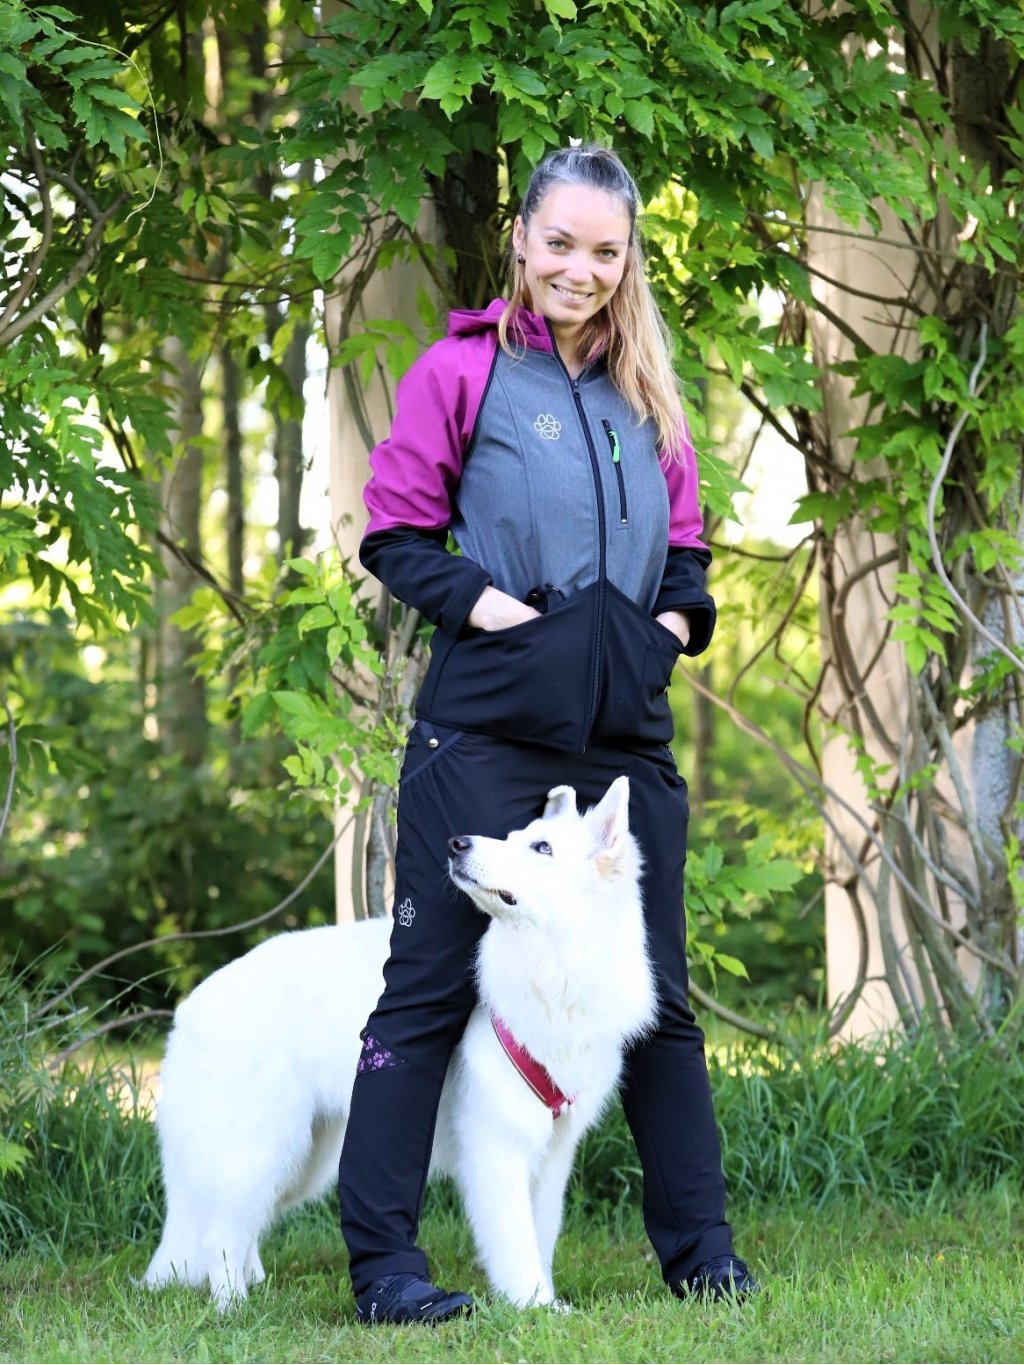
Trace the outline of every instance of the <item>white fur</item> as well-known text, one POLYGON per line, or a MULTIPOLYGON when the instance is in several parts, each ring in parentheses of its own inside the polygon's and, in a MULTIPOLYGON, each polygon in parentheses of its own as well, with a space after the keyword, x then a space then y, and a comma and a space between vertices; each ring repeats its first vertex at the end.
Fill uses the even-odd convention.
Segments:
MULTIPOLYGON (((655 1004, 638 888, 639 856, 627 822, 628 781, 618 778, 599 805, 580 817, 571 787, 552 791, 543 818, 503 840, 466 836, 467 847, 450 858, 451 876, 492 920, 478 950, 479 1003, 449 1067, 441 1102, 430 1172, 450 1173, 460 1189, 484 1268, 494 1290, 520 1305, 555 1303, 551 1266, 572 1159, 583 1133, 597 1121, 620 1076, 624 1046, 651 1025, 655 1004), (492 1009, 575 1102, 556 1120, 503 1053, 489 1021, 492 1009)), ((164 1235, 143 1280, 151 1288, 173 1280, 209 1288, 220 1306, 245 1297, 247 1286, 264 1279, 258 1240, 281 1212, 327 1191, 334 1183, 361 1043, 358 1035, 380 993, 392 922, 374 920, 278 935, 212 975, 179 1006, 162 1067, 158 1122, 167 1208, 164 1235)))

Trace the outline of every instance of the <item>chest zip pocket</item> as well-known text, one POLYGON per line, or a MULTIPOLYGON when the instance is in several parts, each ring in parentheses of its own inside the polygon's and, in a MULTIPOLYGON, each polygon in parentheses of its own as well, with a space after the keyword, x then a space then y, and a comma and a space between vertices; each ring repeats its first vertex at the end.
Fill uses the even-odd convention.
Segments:
POLYGON ((602 419, 602 423, 609 445, 612 461, 616 476, 619 500, 620 524, 625 525, 628 521, 628 514, 625 485, 621 462, 621 453, 619 439, 616 433, 607 419, 602 419))

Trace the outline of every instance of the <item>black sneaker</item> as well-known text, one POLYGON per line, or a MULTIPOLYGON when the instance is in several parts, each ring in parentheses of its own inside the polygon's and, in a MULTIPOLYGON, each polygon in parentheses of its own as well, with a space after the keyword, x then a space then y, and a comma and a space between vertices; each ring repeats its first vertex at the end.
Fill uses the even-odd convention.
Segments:
POLYGON ((759 1291, 759 1286, 743 1260, 731 1255, 722 1255, 703 1262, 675 1290, 681 1297, 690 1294, 715 1301, 729 1299, 738 1301, 748 1298, 759 1291))
POLYGON ((469 1295, 438 1289, 417 1273, 398 1273, 382 1277, 356 1299, 356 1319, 363 1324, 402 1324, 416 1322, 437 1323, 472 1312, 473 1302, 469 1295))

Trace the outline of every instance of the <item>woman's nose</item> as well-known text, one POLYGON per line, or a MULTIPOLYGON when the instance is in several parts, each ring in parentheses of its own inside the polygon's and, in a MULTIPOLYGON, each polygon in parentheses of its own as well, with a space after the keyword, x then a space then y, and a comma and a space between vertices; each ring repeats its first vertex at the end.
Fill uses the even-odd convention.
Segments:
POLYGON ((574 254, 568 260, 565 267, 566 276, 574 281, 585 282, 590 278, 590 266, 585 257, 579 254, 574 254))

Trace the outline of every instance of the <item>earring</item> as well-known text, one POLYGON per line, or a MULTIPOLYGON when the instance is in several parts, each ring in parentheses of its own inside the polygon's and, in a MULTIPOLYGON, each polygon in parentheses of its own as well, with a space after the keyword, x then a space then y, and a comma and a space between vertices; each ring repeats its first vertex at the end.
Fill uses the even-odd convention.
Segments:
POLYGON ((517 263, 521 264, 525 264, 525 256, 522 254, 517 254, 515 258, 517 263))

